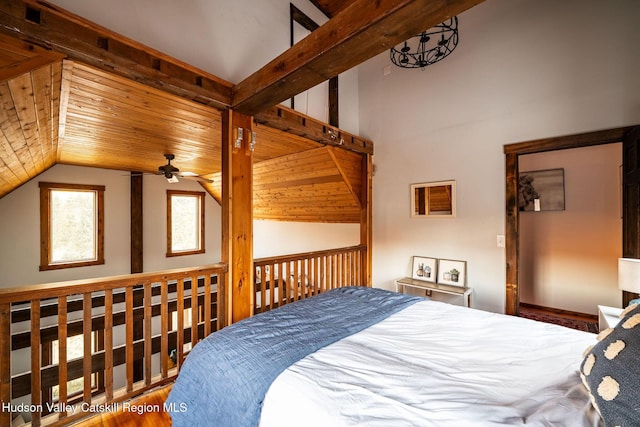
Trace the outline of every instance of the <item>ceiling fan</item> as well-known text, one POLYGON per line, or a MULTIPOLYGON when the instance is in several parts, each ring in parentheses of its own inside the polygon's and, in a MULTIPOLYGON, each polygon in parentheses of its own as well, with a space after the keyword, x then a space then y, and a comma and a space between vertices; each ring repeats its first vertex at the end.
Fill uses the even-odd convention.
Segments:
POLYGON ((158 167, 158 175, 162 175, 166 178, 168 182, 173 183, 179 182, 179 177, 189 179, 195 180, 203 182, 212 183, 213 181, 209 179, 204 178, 192 172, 181 172, 178 168, 171 164, 171 161, 175 159, 175 154, 164 154, 165 159, 167 160, 167 164, 158 167))

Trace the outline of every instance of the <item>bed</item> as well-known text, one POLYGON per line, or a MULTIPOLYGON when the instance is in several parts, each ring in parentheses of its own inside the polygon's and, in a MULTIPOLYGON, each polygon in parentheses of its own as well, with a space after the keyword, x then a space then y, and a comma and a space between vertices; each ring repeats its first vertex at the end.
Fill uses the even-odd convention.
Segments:
POLYGON ((596 351, 601 344, 593 334, 521 318, 476 310, 372 288, 351 287, 333 290, 244 320, 215 333, 196 345, 186 360, 167 402, 175 426, 194 425, 282 427, 293 426, 505 426, 605 426, 580 375, 586 349, 596 351))

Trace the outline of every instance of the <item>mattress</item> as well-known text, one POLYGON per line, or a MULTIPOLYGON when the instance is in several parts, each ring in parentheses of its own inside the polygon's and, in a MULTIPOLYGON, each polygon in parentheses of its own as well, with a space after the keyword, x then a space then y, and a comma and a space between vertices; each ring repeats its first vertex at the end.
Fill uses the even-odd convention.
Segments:
POLYGON ((295 363, 278 376, 267 391, 262 407, 259 427, 338 426, 440 426, 603 426, 602 421, 591 405, 588 394, 581 382, 578 371, 585 349, 596 343, 596 335, 554 325, 432 301, 425 300, 412 305, 361 331, 318 350, 295 363))

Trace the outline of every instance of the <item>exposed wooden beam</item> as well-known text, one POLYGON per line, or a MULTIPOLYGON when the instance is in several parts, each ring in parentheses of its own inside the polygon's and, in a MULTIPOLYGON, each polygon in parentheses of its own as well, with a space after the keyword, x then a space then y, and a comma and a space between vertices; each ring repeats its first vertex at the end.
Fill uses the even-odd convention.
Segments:
POLYGON ((259 113, 254 116, 255 122, 261 124, 284 131, 301 136, 326 145, 337 146, 360 153, 373 154, 373 142, 364 138, 356 136, 344 131, 281 105, 277 105, 259 113))
POLYGON ((58 7, 42 1, 32 0, 0 1, 0 32, 50 50, 60 52, 71 58, 191 100, 218 108, 230 106, 232 84, 199 69, 107 29, 58 7))
POLYGON ((318 29, 234 87, 232 104, 235 111, 248 115, 255 115, 260 112, 337 75, 367 60, 424 30, 440 23, 484 1, 485 0, 451 0, 447 1, 421 0, 355 0, 318 29))
POLYGON ((353 0, 310 0, 313 5, 314 5, 327 16, 330 18, 336 15, 340 11, 349 5, 353 0))

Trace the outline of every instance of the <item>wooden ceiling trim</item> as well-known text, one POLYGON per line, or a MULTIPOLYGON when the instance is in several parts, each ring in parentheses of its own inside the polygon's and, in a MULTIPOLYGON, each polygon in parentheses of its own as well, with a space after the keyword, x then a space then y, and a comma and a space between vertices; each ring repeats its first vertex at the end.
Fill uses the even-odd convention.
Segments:
POLYGON ((364 138, 359 137, 310 117, 291 109, 281 105, 277 105, 255 115, 254 119, 257 123, 262 124, 313 140, 324 145, 338 146, 345 149, 361 153, 373 154, 373 142, 364 138))
POLYGON ((363 62, 424 30, 440 23, 480 3, 485 0, 454 0, 446 1, 420 0, 355 0, 327 22, 302 40, 241 82, 234 86, 232 106, 236 110, 247 115, 254 115, 339 74, 363 62))
POLYGON ((4 35, 0 33, 0 82, 4 81, 22 74, 26 73, 54 62, 59 62, 64 56, 64 55, 48 50, 42 48, 33 44, 4 35))
POLYGON ((22 0, 11 2, 0 2, 0 31, 11 36, 23 39, 48 49, 53 49, 75 59, 145 84, 203 104, 219 108, 224 108, 230 106, 232 84, 206 72, 116 33, 58 7, 39 0, 22 0), (27 9, 37 12, 30 15, 38 17, 31 20, 25 18, 27 9))

